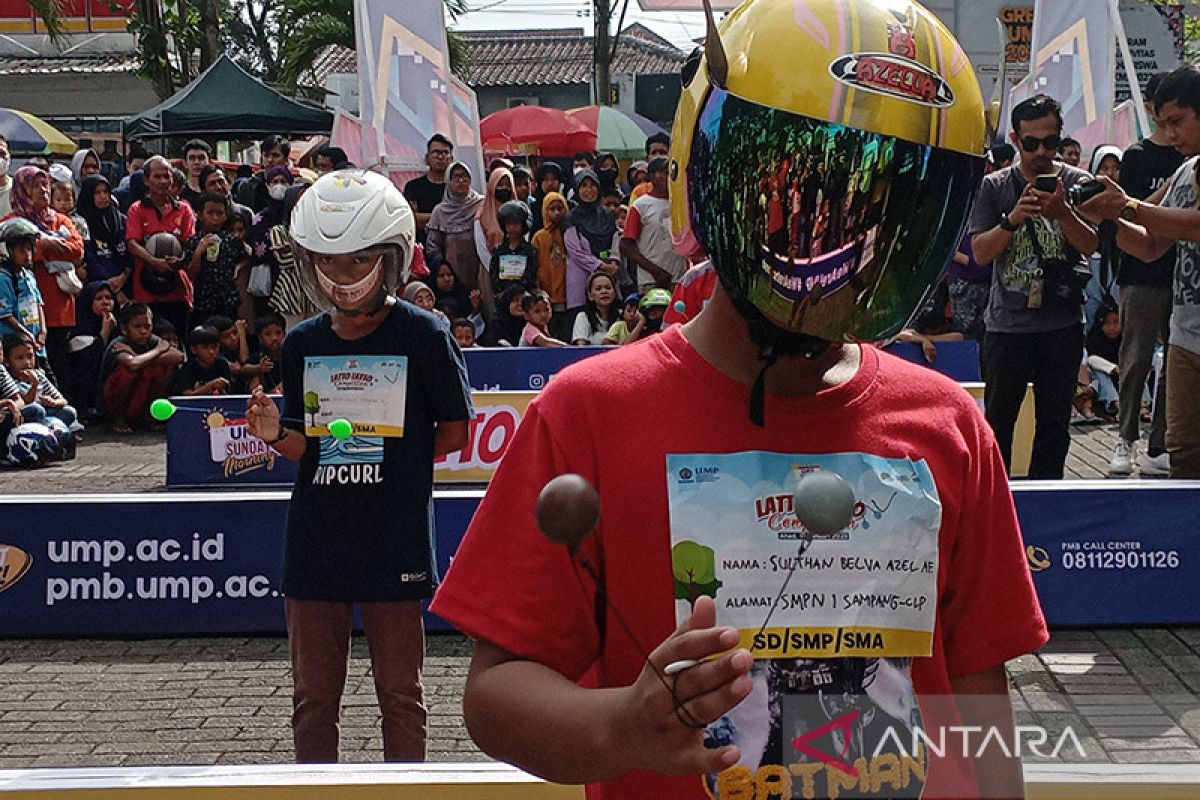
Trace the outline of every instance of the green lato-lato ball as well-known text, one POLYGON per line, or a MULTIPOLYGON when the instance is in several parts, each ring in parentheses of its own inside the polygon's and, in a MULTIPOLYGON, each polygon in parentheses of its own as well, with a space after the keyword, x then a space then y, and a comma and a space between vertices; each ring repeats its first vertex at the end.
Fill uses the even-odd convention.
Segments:
POLYGON ((176 407, 169 399, 161 398, 153 401, 150 406, 150 413, 153 419, 157 421, 164 422, 168 420, 175 414, 176 407))
POLYGON ((353 433, 353 426, 348 420, 339 418, 334 420, 329 423, 328 428, 330 435, 339 440, 345 440, 351 437, 353 433))

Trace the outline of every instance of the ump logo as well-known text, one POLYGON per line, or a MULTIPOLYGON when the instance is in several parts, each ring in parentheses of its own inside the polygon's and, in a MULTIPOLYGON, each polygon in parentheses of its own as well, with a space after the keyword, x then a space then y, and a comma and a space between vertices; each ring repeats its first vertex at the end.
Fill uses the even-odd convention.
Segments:
POLYGON ((18 547, 12 545, 0 544, 0 592, 12 586, 26 574, 31 566, 33 559, 30 554, 18 547))
POLYGON ((690 468, 684 467, 679 470, 678 475, 681 482, 692 482, 693 478, 693 473, 690 468))
POLYGON ((1046 550, 1040 547, 1032 545, 1026 545, 1026 551, 1027 561, 1032 572, 1039 572, 1044 570, 1051 566, 1051 560, 1046 550))

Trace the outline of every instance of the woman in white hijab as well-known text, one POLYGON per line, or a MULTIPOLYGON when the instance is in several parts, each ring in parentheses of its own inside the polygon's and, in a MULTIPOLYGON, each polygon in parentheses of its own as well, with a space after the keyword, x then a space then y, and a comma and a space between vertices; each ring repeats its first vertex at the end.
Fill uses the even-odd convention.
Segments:
POLYGON ((455 274, 468 291, 479 288, 479 275, 482 267, 475 243, 475 224, 479 210, 485 201, 485 196, 472 188, 472 177, 469 169, 463 162, 455 162, 448 170, 443 199, 434 209, 427 227, 426 255, 427 261, 443 259, 450 264, 455 274))
POLYGON ((101 172, 100 159, 95 150, 90 148, 80 148, 73 156, 71 162, 71 172, 76 191, 78 194, 84 179, 101 172))

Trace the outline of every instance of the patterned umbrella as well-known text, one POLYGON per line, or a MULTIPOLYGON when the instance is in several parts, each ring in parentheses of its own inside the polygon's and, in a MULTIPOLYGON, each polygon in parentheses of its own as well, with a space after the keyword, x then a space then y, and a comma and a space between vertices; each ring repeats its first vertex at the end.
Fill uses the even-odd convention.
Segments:
POLYGON ((63 133, 34 115, 16 109, 0 108, 0 134, 7 138, 10 154, 27 156, 52 154, 69 155, 76 151, 77 145, 63 133))
POLYGON ((567 112, 582 122, 597 135, 597 150, 601 152, 611 152, 619 158, 638 158, 644 155, 646 138, 654 133, 662 132, 661 128, 652 121, 640 115, 627 113, 608 106, 591 105, 571 110, 567 112))

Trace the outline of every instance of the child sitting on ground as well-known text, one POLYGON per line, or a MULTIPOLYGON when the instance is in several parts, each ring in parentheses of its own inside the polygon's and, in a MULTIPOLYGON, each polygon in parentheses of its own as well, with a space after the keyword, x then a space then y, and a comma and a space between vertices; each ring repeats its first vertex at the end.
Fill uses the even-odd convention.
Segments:
POLYGON ((174 377, 176 367, 184 361, 183 353, 158 336, 153 334, 153 314, 146 304, 132 302, 123 306, 118 315, 122 335, 111 342, 104 355, 101 367, 102 394, 106 413, 113 419, 113 431, 126 434, 132 431, 132 425, 150 421, 149 409, 151 402, 166 395, 174 377))
POLYGON ((270 368, 251 362, 245 319, 234 320, 225 315, 217 315, 207 319, 204 324, 214 328, 218 331, 221 354, 228 363, 232 374, 231 394, 249 394, 251 381, 270 368))
POLYGON ((1077 391, 1076 408, 1085 419, 1090 415, 1110 423, 1118 419, 1119 381, 1119 357, 1121 341, 1121 322, 1118 309, 1113 304, 1104 304, 1098 309, 1085 343, 1086 371, 1081 370, 1080 391, 1077 391))
POLYGON ((194 328, 188 335, 188 348, 191 356, 187 362, 179 366, 172 388, 172 395, 216 395, 228 393, 232 382, 232 375, 229 364, 220 354, 219 336, 216 329, 206 324, 194 328))
POLYGON ((5 367, 15 381, 24 406, 22 413, 25 422, 43 422, 47 416, 57 418, 66 424, 72 433, 78 433, 85 428, 78 420, 77 413, 42 369, 36 367, 35 342, 21 334, 10 334, 3 337, 3 348, 5 367))
POLYGON ((526 323, 521 336, 521 346, 532 347, 567 347, 567 343, 550 336, 548 332, 548 327, 552 314, 549 295, 543 291, 527 292, 522 298, 521 305, 526 323))
POLYGON ((453 321, 451 327, 452 334, 461 350, 469 349, 476 347, 475 325, 469 319, 463 318, 458 318, 453 321))
POLYGON ((16 382, 3 365, 4 357, 2 339, 0 339, 0 442, 3 442, 11 428, 23 422, 22 412, 24 405, 20 397, 20 392, 16 382))
POLYGON ((283 316, 275 312, 270 312, 259 317, 256 321, 257 341, 258 345, 249 360, 262 370, 256 378, 251 380, 250 391, 260 385, 266 393, 278 393, 281 389, 282 378, 281 355, 282 344, 285 337, 286 325, 283 316))

